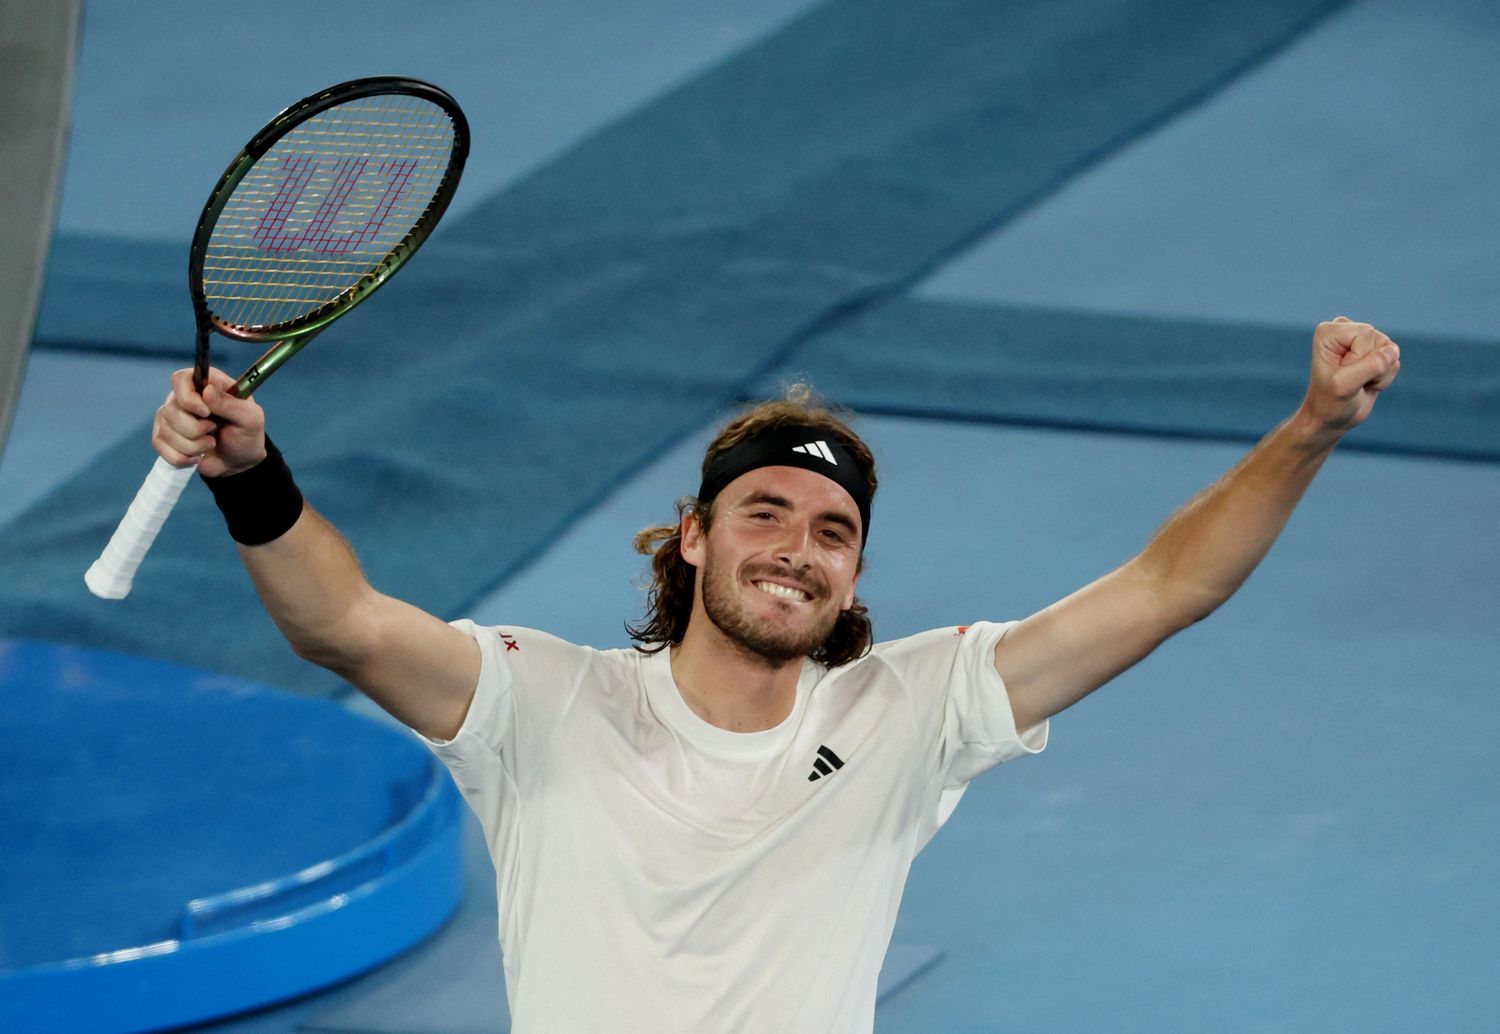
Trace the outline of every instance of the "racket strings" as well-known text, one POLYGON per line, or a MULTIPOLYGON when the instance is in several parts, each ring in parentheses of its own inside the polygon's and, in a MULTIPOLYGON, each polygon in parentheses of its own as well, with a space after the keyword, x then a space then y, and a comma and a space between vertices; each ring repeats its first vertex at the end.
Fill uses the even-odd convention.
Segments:
MULTIPOLYGON (((365 171, 371 150, 387 160, 382 172, 403 172, 401 156, 408 148, 391 148, 390 139, 409 140, 415 109, 403 112, 405 120, 380 119, 377 124, 397 131, 381 133, 378 145, 362 137, 374 120, 349 116, 354 105, 346 105, 298 128, 278 150, 280 181, 274 194, 257 190, 251 199, 256 222, 249 248, 231 260, 241 288, 233 299, 246 306, 236 321, 258 326, 281 321, 285 314, 274 309, 314 307, 351 289, 388 254, 396 240, 380 240, 374 232, 380 198, 397 198, 407 185, 401 179, 368 185, 351 199, 351 184, 365 171), (315 164, 326 165, 323 182, 309 184, 307 170, 315 164), (354 255, 355 261, 330 260, 332 255, 354 255), (361 249, 357 244, 373 238, 375 248, 361 249)), ((421 211, 395 213, 395 222, 415 223, 421 211)), ((424 210, 427 197, 415 198, 424 210)))
POLYGON ((286 133, 245 174, 223 207, 205 251, 202 286, 211 311, 225 323, 246 328, 275 328, 375 288, 385 261, 418 229, 446 179, 455 147, 455 129, 446 111, 426 99, 404 95, 382 95, 349 101, 316 114, 286 133))

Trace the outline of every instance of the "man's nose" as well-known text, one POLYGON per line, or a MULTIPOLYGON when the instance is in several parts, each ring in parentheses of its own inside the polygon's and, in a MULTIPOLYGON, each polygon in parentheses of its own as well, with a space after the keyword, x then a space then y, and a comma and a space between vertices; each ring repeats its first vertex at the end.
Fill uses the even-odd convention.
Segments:
POLYGON ((811 526, 800 522, 788 522, 785 526, 785 533, 776 550, 777 558, 793 566, 805 566, 810 552, 812 532, 811 526))

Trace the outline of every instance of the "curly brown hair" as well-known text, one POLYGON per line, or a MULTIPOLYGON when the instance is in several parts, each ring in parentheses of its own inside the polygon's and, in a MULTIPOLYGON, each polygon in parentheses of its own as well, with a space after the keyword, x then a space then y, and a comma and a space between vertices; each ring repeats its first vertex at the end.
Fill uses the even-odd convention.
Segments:
MULTIPOLYGON (((705 533, 712 526, 714 503, 701 504, 691 495, 677 501, 677 522, 645 528, 634 537, 635 550, 651 558, 652 583, 647 590, 647 612, 643 621, 625 627, 641 652, 652 653, 682 643, 692 610, 696 568, 682 558, 680 538, 682 519, 690 511, 695 512, 705 533)), ((808 384, 789 385, 782 399, 756 404, 726 425, 708 446, 702 467, 705 476, 713 460, 746 439, 769 429, 790 425, 820 429, 848 449, 865 478, 872 501, 878 485, 873 454, 861 438, 849 427, 842 415, 817 398, 808 384)), ((841 612, 829 637, 812 655, 812 659, 830 667, 845 664, 866 654, 873 643, 873 631, 866 606, 856 597, 851 607, 841 612)), ((862 554, 858 569, 863 570, 862 554)))

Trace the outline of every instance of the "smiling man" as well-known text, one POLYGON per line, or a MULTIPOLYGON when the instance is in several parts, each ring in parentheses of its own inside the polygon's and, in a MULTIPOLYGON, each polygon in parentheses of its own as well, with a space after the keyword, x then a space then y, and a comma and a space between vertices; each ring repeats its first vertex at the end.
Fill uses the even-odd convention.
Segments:
POLYGON ((230 378, 216 370, 201 397, 181 370, 154 426, 157 450, 175 465, 199 464, 268 610, 299 654, 340 674, 420 735, 443 760, 483 826, 497 873, 501 940, 514 1030, 526 1032, 870 1032, 878 977, 912 860, 952 813, 969 782, 992 767, 1044 749, 1050 719, 1228 599, 1264 556, 1323 461, 1399 373, 1398 348, 1375 328, 1341 318, 1316 328, 1310 382, 1302 405, 1221 479, 1175 513, 1135 559, 1021 622, 946 627, 878 645, 856 593, 877 482, 871 451, 842 420, 800 396, 759 406, 729 424, 708 447, 697 495, 679 504, 678 521, 641 532, 635 545, 651 557, 653 583, 636 650, 592 650, 528 628, 448 624, 371 588, 342 537, 305 503, 264 429, 259 405, 227 395, 230 378))

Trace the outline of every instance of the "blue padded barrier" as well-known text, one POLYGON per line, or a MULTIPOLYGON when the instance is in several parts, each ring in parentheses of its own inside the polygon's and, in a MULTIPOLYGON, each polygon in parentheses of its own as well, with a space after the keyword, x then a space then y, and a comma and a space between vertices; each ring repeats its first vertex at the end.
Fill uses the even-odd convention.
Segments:
POLYGON ((0 785, 0 818, 7 833, 0 860, 0 1030, 121 1034, 197 1022, 297 996, 367 971, 422 941, 454 912, 462 889, 461 803, 446 770, 412 739, 333 705, 164 663, 32 642, 0 641, 0 751, 8 760, 0 785))

